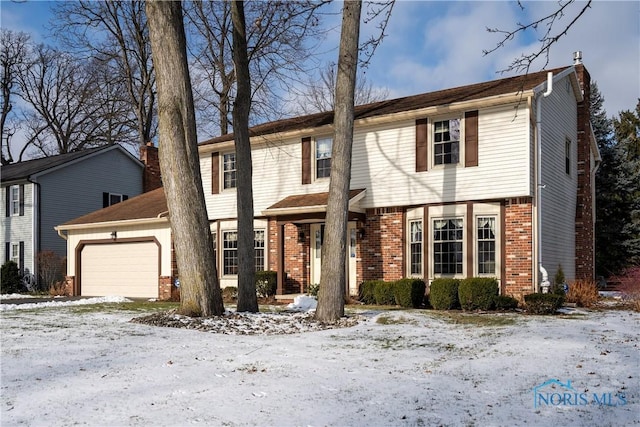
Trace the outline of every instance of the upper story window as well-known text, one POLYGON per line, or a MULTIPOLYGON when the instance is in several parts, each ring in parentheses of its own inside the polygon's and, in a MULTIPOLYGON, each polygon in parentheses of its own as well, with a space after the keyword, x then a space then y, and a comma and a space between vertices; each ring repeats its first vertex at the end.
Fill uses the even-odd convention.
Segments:
POLYGON ((10 203, 9 201, 10 210, 9 214, 12 216, 20 214, 20 186, 16 185, 10 187, 10 203))
POLYGON ((434 160, 434 165, 457 164, 460 160, 460 119, 456 118, 447 120, 435 121, 433 125, 434 160))
POLYGON ((315 152, 316 178, 325 178, 330 176, 331 165, 332 145, 333 141, 332 138, 320 138, 316 139, 315 152))
POLYGON ((227 189, 236 188, 236 157, 235 153, 228 153, 223 155, 223 189, 227 189))
POLYGON ((103 192, 103 207, 106 207, 111 206, 126 200, 128 199, 128 195, 119 194, 115 193, 103 192))

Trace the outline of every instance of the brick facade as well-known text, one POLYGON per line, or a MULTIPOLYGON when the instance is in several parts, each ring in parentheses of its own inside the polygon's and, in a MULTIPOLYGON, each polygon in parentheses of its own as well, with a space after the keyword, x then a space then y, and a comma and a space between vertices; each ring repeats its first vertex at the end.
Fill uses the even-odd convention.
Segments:
POLYGON ((576 64, 576 70, 583 93, 583 101, 578 104, 577 146, 578 152, 577 159, 578 177, 578 184, 575 223, 575 234, 576 248, 575 271, 576 279, 584 279, 593 280, 595 276, 595 253, 594 230, 595 221, 594 214, 594 181, 592 175, 593 166, 591 160, 591 152, 592 134, 590 122, 590 75, 582 64, 576 64))
POLYGON ((381 209, 369 209, 366 213, 366 222, 364 226, 365 236, 359 247, 359 261, 362 280, 374 280, 381 279, 387 281, 397 280, 403 278, 405 269, 403 237, 404 229, 404 214, 402 208, 383 208, 381 209))
POLYGON ((531 198, 522 198, 518 199, 510 199, 505 202, 504 237, 505 282, 503 286, 505 294, 523 300, 523 295, 534 291, 533 280, 533 226, 532 222, 533 216, 533 203, 531 198))

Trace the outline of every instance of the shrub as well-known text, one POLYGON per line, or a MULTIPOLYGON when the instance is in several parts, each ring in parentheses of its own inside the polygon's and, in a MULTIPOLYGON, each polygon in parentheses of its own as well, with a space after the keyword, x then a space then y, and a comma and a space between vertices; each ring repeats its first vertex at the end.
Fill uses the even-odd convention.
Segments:
POLYGON ((64 282, 64 273, 66 270, 66 259, 64 259, 53 251, 48 250, 39 252, 37 256, 38 270, 39 277, 38 278, 38 287, 43 290, 50 289, 60 282, 64 282))
POLYGON ((596 282, 584 280, 577 280, 570 284, 566 298, 567 302, 575 303, 577 306, 584 307, 591 307, 596 303, 599 297, 599 294, 596 282))
POLYGON ((429 300, 432 307, 437 310, 447 310, 457 308, 459 307, 458 290, 459 280, 450 278, 439 278, 432 281, 430 287, 429 300))
POLYGON ((495 305, 495 310, 513 310, 517 308, 519 303, 517 299, 510 296, 501 295, 497 295, 494 299, 495 305))
POLYGON ((640 312, 640 266, 634 266, 624 270, 623 272, 618 275, 611 277, 610 281, 619 284, 618 288, 622 294, 622 299, 629 304, 634 311, 640 312))
POLYGON ((232 303, 236 301, 237 299, 237 287, 229 286, 222 288, 222 294, 223 302, 228 303, 232 303))
POLYGON ((474 277, 463 279, 460 283, 458 289, 458 299, 461 306, 464 310, 492 310, 495 306, 495 298, 498 294, 498 283, 496 279, 492 278, 485 278, 474 277))
POLYGON ((318 295, 320 285, 316 283, 317 284, 310 284, 308 288, 308 294, 311 296, 317 297, 318 295))
POLYGON ((524 298, 527 310, 530 314, 554 314, 562 305, 564 301, 564 297, 560 295, 549 293, 545 294, 541 293, 526 294, 524 298))
POLYGON ((375 300, 376 304, 381 305, 395 305, 396 303, 394 293, 394 282, 389 282, 379 281, 376 285, 374 291, 375 300))
POLYGON ((416 308, 421 306, 424 300, 425 284, 423 280, 410 278, 405 278, 395 282, 393 286, 395 302, 402 307, 412 307, 416 308))
POLYGON ((49 286, 49 290, 48 291, 50 296, 66 296, 68 295, 65 281, 57 281, 49 286))
POLYGON ((4 294, 17 293, 23 290, 22 280, 17 263, 13 261, 9 260, 2 265, 0 275, 1 275, 0 292, 4 294))
POLYGON ((359 299, 362 303, 367 304, 376 304, 375 293, 375 288, 377 284, 381 282, 384 283, 383 281, 379 280, 368 280, 364 281, 360 284, 359 291, 359 299))
POLYGON ((255 277, 256 291, 259 297, 263 297, 264 298, 275 295, 277 290, 277 272, 268 270, 266 271, 255 271, 255 277))

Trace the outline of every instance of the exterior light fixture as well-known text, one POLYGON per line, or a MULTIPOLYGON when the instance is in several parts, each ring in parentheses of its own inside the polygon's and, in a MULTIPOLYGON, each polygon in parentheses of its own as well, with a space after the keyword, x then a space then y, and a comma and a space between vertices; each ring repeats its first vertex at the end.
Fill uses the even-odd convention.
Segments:
POLYGON ((112 231, 110 235, 112 240, 114 240, 114 242, 117 238, 117 231, 113 230, 115 231, 112 231))

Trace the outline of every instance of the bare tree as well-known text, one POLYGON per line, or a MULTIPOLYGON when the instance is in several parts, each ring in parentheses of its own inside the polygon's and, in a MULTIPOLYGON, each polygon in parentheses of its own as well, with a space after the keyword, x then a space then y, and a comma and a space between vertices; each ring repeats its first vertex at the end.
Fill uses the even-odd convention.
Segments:
POLYGON ((139 145, 144 145, 154 137, 156 132, 155 110, 156 106, 155 81, 144 2, 139 0, 125 1, 106 1, 80 0, 71 2, 57 2, 54 8, 56 17, 54 24, 55 32, 59 39, 78 54, 97 59, 107 63, 111 70, 111 75, 119 79, 126 94, 130 112, 133 112, 133 119, 118 121, 127 124, 135 131, 139 145))
POLYGON ((160 143, 159 148, 160 165, 163 172, 163 179, 181 284, 181 312, 186 315, 199 316, 221 315, 225 311, 214 262, 213 241, 210 233, 199 164, 194 104, 189 73, 181 2, 171 2, 159 0, 148 0, 146 6, 149 22, 150 36, 157 76, 160 143))
POLYGON ((0 66, 2 69, 2 74, 0 77, 0 82, 2 93, 2 104, 0 108, 0 136, 1 140, 0 159, 1 164, 5 165, 13 162, 13 158, 10 144, 11 138, 15 131, 15 126, 11 126, 9 122, 13 108, 12 99, 15 94, 15 88, 18 82, 18 77, 22 72, 27 56, 30 37, 27 33, 21 32, 14 32, 10 30, 2 29, 0 39, 1 39, 0 66))
MULTIPOLYGON (((540 28, 544 28, 539 39, 539 44, 537 49, 529 53, 524 53, 519 57, 513 60, 511 64, 499 72, 503 73, 513 71, 524 72, 528 73, 533 63, 539 58, 543 58, 544 62, 541 68, 545 68, 549 62, 549 52, 553 45, 563 36, 567 34, 570 29, 591 6, 592 0, 585 2, 576 3, 575 0, 558 0, 558 6, 553 12, 525 24, 517 23, 515 29, 509 30, 504 30, 496 28, 487 28, 488 32, 500 34, 503 36, 494 48, 482 51, 484 55, 488 55, 498 50, 514 39, 518 34, 522 34, 530 30, 536 31, 540 28), (568 12, 572 12, 570 19, 566 26, 557 31, 557 24, 568 12)), ((519 0, 518 4, 522 11, 525 8, 524 4, 519 0)))
POLYGON ((325 241, 321 269, 321 279, 318 296, 317 320, 329 322, 335 321, 344 315, 344 298, 346 283, 345 264, 349 193, 351 173, 352 145, 354 122, 354 110, 355 88, 359 52, 358 45, 362 1, 348 1, 343 3, 343 14, 337 75, 336 79, 334 125, 335 129, 332 151, 332 160, 325 230, 325 241))
MULTIPOLYGON (((336 83, 336 63, 330 63, 325 68, 320 71, 319 80, 314 78, 309 78, 304 87, 304 91, 296 98, 296 102, 300 111, 304 114, 310 114, 327 111, 332 111, 335 106, 334 98, 336 83)), ((355 98, 355 105, 361 105, 384 100, 388 97, 388 90, 374 88, 372 84, 367 81, 364 73, 359 73, 356 79, 355 98)))
POLYGON ((237 204, 238 226, 238 261, 239 265, 238 278, 238 292, 237 311, 258 312, 258 307, 255 282, 255 268, 253 215, 254 211, 252 185, 252 160, 249 133, 249 115, 251 103, 251 84, 246 34, 246 27, 244 11, 244 2, 234 0, 231 4, 231 8, 233 35, 233 58, 237 83, 237 93, 233 106, 233 122, 237 167, 237 204))
POLYGON ((28 139, 24 149, 30 145, 38 149, 42 155, 48 156, 76 151, 105 143, 98 136, 101 132, 103 120, 98 113, 103 106, 98 104, 95 94, 99 93, 96 77, 91 72, 91 67, 65 53, 43 45, 34 48, 32 58, 19 77, 20 95, 32 108, 24 113, 24 122, 27 129, 28 139))
MULTIPOLYGON (((244 2, 246 21, 250 23, 246 28, 247 52, 251 77, 252 120, 253 124, 264 120, 281 118, 283 109, 279 107, 278 89, 305 71, 304 67, 314 50, 308 43, 317 43, 321 35, 319 8, 329 1, 306 0, 294 2, 276 2, 250 1, 244 2)), ((196 94, 201 110, 215 126, 207 131, 213 133, 225 134, 229 132, 231 106, 234 102, 237 78, 232 58, 232 43, 228 37, 231 27, 231 2, 189 2, 187 6, 187 15, 193 31, 193 41, 190 45, 195 67, 194 77, 196 94)))

